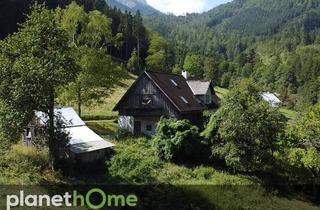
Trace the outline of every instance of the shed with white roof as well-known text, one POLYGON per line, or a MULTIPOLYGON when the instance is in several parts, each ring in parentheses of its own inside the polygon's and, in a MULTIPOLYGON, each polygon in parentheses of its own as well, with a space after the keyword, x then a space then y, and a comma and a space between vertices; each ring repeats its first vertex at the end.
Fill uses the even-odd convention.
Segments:
MULTIPOLYGON (((68 150, 68 158, 75 162, 83 162, 88 163, 99 160, 103 159, 112 149, 115 145, 111 142, 107 141, 102 138, 88 127, 87 127, 85 123, 78 115, 73 108, 69 107, 62 108, 55 108, 56 122, 56 127, 58 119, 63 121, 62 129, 69 135, 68 150)), ((35 119, 33 123, 30 123, 30 126, 24 131, 23 138, 24 143, 28 146, 32 145, 32 138, 36 136, 34 129, 37 126, 45 125, 48 120, 47 115, 42 112, 35 112, 35 119)))

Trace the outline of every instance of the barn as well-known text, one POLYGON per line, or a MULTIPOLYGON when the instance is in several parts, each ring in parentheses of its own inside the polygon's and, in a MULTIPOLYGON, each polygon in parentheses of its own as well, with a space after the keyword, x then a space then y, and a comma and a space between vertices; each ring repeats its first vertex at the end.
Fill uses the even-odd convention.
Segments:
MULTIPOLYGON (((150 136, 155 134, 156 124, 159 120, 161 116, 168 118, 183 119, 187 119, 194 123, 196 123, 201 118, 203 110, 207 108, 206 107, 193 92, 184 76, 175 74, 163 73, 149 71, 145 71, 128 90, 117 104, 113 110, 119 112, 119 127, 128 131, 134 134, 138 134, 142 133, 150 136)), ((210 90, 210 85, 207 86, 210 90)))
MULTIPOLYGON (((112 143, 105 140, 89 128, 87 127, 85 123, 77 114, 73 108, 69 107, 65 107, 61 108, 55 108, 55 116, 59 116, 59 117, 64 123, 63 128, 69 135, 70 140, 67 145, 66 158, 70 160, 75 163, 91 163, 96 161, 103 160, 112 150, 115 145, 112 143)), ((37 136, 37 128, 46 124, 48 117, 42 112, 36 112, 34 120, 29 125, 24 131, 22 137, 23 143, 27 146, 33 146, 34 141, 37 136)))

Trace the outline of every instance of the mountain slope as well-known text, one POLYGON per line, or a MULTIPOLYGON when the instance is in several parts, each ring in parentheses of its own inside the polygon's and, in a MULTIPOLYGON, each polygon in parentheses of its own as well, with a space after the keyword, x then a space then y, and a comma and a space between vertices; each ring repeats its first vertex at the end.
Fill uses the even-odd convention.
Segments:
POLYGON ((106 0, 107 4, 112 7, 116 7, 121 10, 124 11, 126 11, 135 12, 139 10, 142 14, 154 15, 155 14, 160 14, 161 12, 152 7, 144 0, 106 0))
MULTIPOLYGON (((212 72, 206 73, 209 79, 214 79, 217 84, 223 87, 229 87, 236 79, 253 78, 263 89, 280 93, 283 100, 291 106, 299 107, 301 109, 320 101, 320 73, 319 69, 320 63, 320 0, 235 0, 229 3, 219 6, 203 14, 191 14, 184 17, 167 16, 145 17, 145 23, 151 28, 169 39, 175 53, 175 64, 182 68, 187 54, 195 54, 200 56, 200 63, 207 58, 213 60, 212 72)), ((203 68, 198 71, 205 71, 203 68)))
MULTIPOLYGON (((212 10, 203 15, 208 19, 207 23, 209 27, 216 28, 226 31, 234 30, 243 33, 253 35, 263 35, 276 33, 287 25, 292 20, 297 21, 296 18, 304 16, 310 16, 311 11, 316 11, 320 9, 320 1, 316 0, 236 0, 231 3, 212 10)), ((313 21, 308 20, 307 24, 318 21, 318 19, 311 20, 313 21)))

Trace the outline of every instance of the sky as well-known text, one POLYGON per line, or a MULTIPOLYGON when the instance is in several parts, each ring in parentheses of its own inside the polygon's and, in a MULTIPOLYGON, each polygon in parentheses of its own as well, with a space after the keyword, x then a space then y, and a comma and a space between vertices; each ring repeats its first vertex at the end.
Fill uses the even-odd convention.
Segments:
POLYGON ((210 10, 214 7, 227 2, 229 2, 232 0, 147 0, 148 4, 161 11, 165 13, 172 13, 176 15, 183 15, 187 13, 191 13, 195 12, 197 13, 210 10))

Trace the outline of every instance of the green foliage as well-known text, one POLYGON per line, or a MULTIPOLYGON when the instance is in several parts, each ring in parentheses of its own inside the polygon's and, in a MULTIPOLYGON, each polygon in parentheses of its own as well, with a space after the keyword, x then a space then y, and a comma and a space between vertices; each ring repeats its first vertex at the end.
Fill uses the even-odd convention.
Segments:
MULTIPOLYGON (((1 123, 8 123, 14 125, 17 132, 22 131, 23 127, 26 127, 33 117, 35 110, 43 112, 48 115, 47 133, 49 142, 50 158, 53 161, 58 155, 58 150, 59 144, 55 144, 56 137, 60 135, 54 127, 54 111, 55 93, 58 88, 65 85, 74 79, 78 72, 77 67, 70 55, 70 49, 67 43, 67 38, 65 32, 58 27, 55 17, 55 13, 41 6, 35 5, 32 10, 25 23, 22 24, 18 32, 1 41, 0 58, 0 99, 5 111, 0 113, 5 115, 1 118, 1 123)), ((1 126, 1 129, 10 129, 10 127, 1 126)))
POLYGON ((111 56, 107 54, 103 48, 110 44, 113 40, 111 28, 111 19, 110 19, 98 11, 93 11, 86 13, 82 7, 73 2, 64 9, 56 9, 56 15, 61 28, 69 35, 69 45, 73 49, 72 54, 81 71, 75 81, 70 84, 65 88, 61 90, 60 103, 65 104, 77 104, 80 116, 82 105, 88 105, 93 102, 100 101, 111 93, 114 87, 121 84, 121 80, 124 76, 124 73, 121 68, 113 62, 111 56))
POLYGON ((58 20, 61 28, 67 32, 69 39, 72 44, 76 46, 80 45, 84 45, 92 47, 100 47, 102 42, 104 46, 105 45, 111 42, 112 37, 111 28, 111 19, 104 15, 100 12, 96 10, 88 13, 85 12, 84 8, 78 5, 74 1, 64 9, 57 9, 56 14, 58 20))
POLYGON ((7 140, 16 141, 20 135, 19 133, 19 129, 23 126, 25 122, 20 119, 27 118, 27 114, 25 112, 23 115, 22 111, 14 110, 11 108, 4 102, 0 99, 0 138, 1 140, 5 138, 4 136, 6 136, 6 138, 10 138, 7 140))
POLYGON ((270 105, 263 101, 256 86, 250 81, 246 80, 238 83, 230 92, 225 99, 224 103, 220 109, 212 116, 205 130, 202 134, 206 139, 211 139, 212 147, 212 156, 224 159, 227 165, 235 169, 242 170, 250 170, 259 169, 271 162, 273 153, 277 148, 277 137, 283 126, 283 119, 279 111, 271 107, 270 105))
POLYGON ((202 64, 201 57, 199 55, 193 54, 189 54, 191 55, 187 55, 184 61, 184 63, 183 68, 188 71, 191 75, 196 77, 201 78, 203 74, 202 64))
POLYGON ((162 159, 170 161, 179 161, 183 162, 194 161, 201 159, 202 145, 201 139, 199 136, 199 132, 197 127, 190 124, 190 122, 186 120, 180 120, 160 118, 162 119, 157 123, 156 135, 153 140, 153 144, 157 150, 158 156, 162 159))
POLYGON ((290 125, 289 124, 287 129, 286 130, 286 135, 289 142, 291 142, 291 146, 297 146, 308 145, 317 148, 319 151, 320 147, 320 104, 317 104, 317 105, 310 107, 309 110, 302 115, 295 124, 290 125))
POLYGON ((139 59, 138 54, 136 49, 135 48, 132 52, 131 56, 127 63, 127 68, 129 71, 134 73, 139 72, 139 59))
POLYGON ((207 80, 211 80, 215 81, 216 84, 217 82, 218 77, 217 64, 213 58, 206 57, 204 61, 203 68, 204 73, 203 74, 203 78, 207 80))
POLYGON ((21 145, 13 145, 12 147, 7 148, 5 153, 1 154, 0 163, 0 168, 1 174, 0 183, 5 184, 38 184, 48 182, 55 181, 59 182, 59 176, 56 172, 51 171, 47 168, 48 162, 48 155, 46 150, 38 150, 31 148, 25 147, 21 145))
POLYGON ((161 165, 159 158, 155 155, 156 151, 150 147, 146 139, 141 138, 139 139, 128 139, 122 144, 118 143, 116 153, 109 164, 109 169, 110 175, 116 177, 121 181, 129 183, 150 183, 154 182, 156 175, 157 177, 156 171, 161 165))
POLYGON ((1 83, 0 96, 5 103, 13 108, 21 109, 21 111, 29 111, 40 110, 47 111, 50 105, 48 103, 54 89, 71 81, 77 72, 76 67, 69 55, 70 49, 66 44, 67 40, 63 31, 58 28, 54 18, 53 12, 41 7, 36 6, 26 22, 21 27, 20 31, 1 42, 2 47, 0 52, 1 62, 1 83))
POLYGON ((292 148, 287 148, 282 151, 278 156, 278 162, 279 160, 282 168, 283 166, 283 171, 287 172, 288 181, 297 184, 318 184, 318 179, 320 172, 320 153, 316 148, 312 147, 305 148, 291 147, 292 148))
POLYGON ((167 57, 167 45, 166 40, 157 33, 152 33, 150 39, 150 43, 148 51, 148 57, 146 58, 146 62, 148 69, 155 71, 167 71, 166 67, 167 57))

